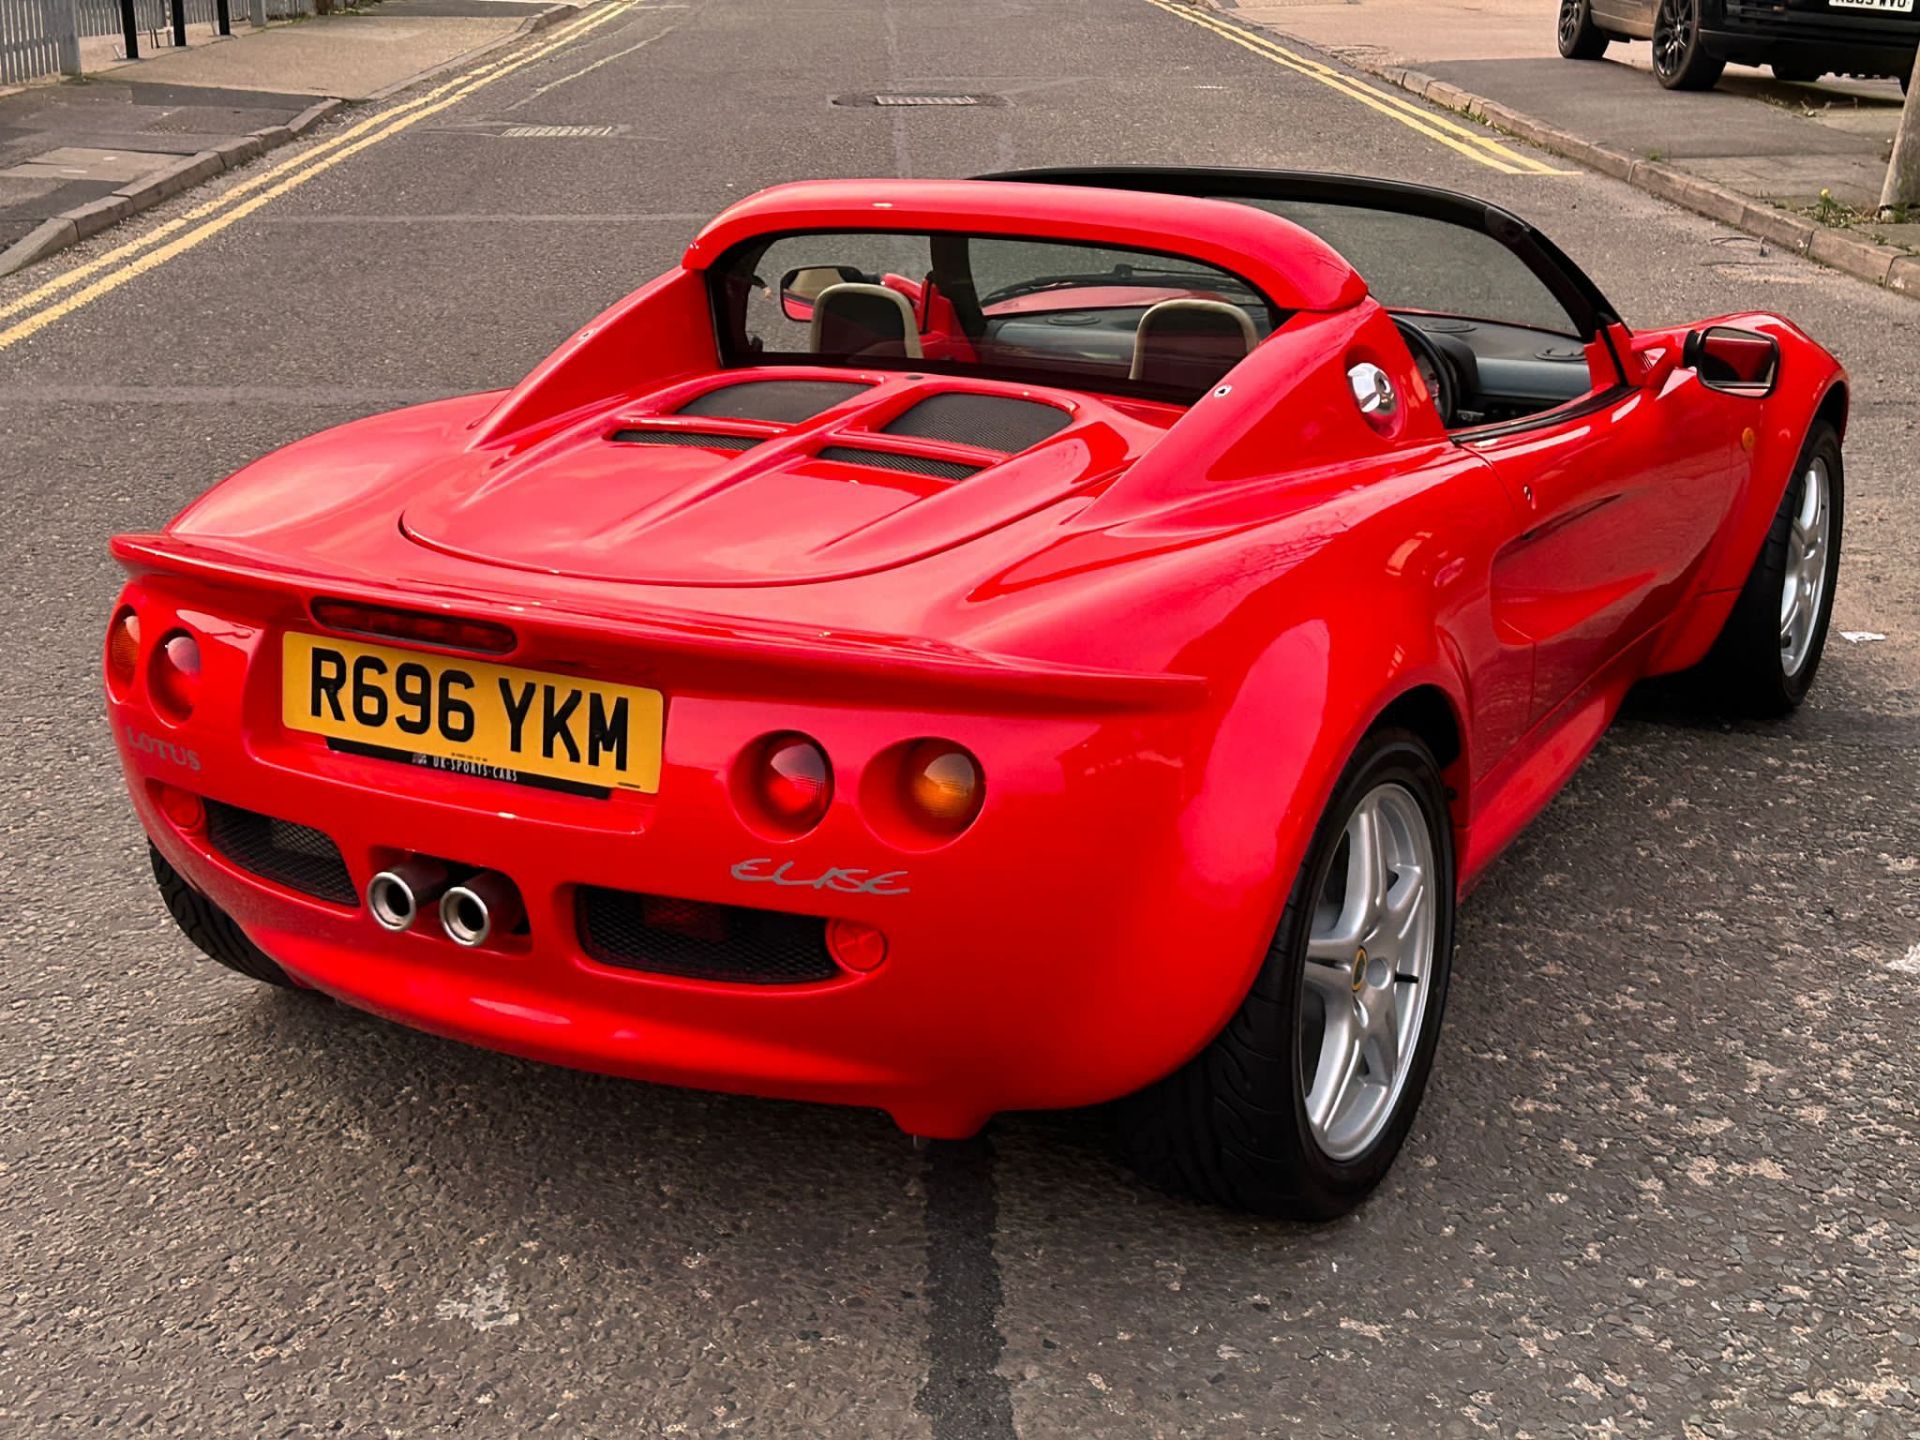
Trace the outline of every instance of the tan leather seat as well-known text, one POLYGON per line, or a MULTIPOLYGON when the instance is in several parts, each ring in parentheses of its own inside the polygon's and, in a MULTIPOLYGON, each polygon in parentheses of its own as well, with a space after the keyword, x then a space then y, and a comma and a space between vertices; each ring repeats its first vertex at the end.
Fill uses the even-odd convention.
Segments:
POLYGON ((1199 387, 1213 383, 1252 351, 1259 340, 1251 317, 1238 306, 1215 300, 1180 298, 1159 302, 1144 313, 1136 331, 1130 378, 1151 383, 1199 387))
POLYGON ((911 303, 902 293, 881 285, 847 282, 825 287, 815 299, 808 346, 815 354, 835 356, 893 355, 917 360, 924 356, 911 303))

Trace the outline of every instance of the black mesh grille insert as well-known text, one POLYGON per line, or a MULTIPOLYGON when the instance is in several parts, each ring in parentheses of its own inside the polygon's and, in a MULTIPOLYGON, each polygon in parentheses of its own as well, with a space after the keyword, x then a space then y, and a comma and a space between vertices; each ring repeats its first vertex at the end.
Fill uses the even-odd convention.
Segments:
POLYGON ((282 886, 341 905, 358 905, 358 895, 339 851, 330 838, 319 830, 209 800, 206 804, 208 838, 213 847, 233 864, 282 886))
POLYGON ((616 432, 609 439, 621 443, 710 448, 733 451, 744 451, 761 443, 760 437, 716 433, 669 430, 624 429, 616 432))
POLYGON ((799 423, 870 388, 866 383, 808 380, 743 381, 702 394, 680 409, 679 414, 790 423, 799 423))
POLYGON ((884 432, 961 443, 1009 453, 1025 450, 1070 425, 1072 416, 1054 406, 1005 397, 954 393, 934 396, 920 402, 884 427, 884 432))
POLYGON ((689 902, 595 887, 580 887, 576 900, 582 946, 593 960, 610 966, 709 980, 751 984, 801 983, 836 978, 841 972, 826 949, 823 919, 738 907, 689 902))
POLYGON ((965 479, 985 467, 972 464, 854 447, 832 446, 819 451, 820 459, 948 479, 965 479))

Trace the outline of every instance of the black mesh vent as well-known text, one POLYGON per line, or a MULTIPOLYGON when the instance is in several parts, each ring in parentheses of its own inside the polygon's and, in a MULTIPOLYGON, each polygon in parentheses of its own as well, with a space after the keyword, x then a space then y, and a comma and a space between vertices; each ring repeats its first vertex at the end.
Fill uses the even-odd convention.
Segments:
POLYGON ((954 393, 934 396, 920 402, 883 428, 888 433, 962 443, 1009 453, 1025 450, 1070 425, 1072 416, 1055 406, 1004 397, 954 393))
POLYGON ((973 464, 845 446, 832 446, 819 451, 820 459, 949 479, 965 479, 985 467, 973 464))
POLYGON ((610 438, 613 442, 624 443, 709 448, 733 451, 744 451, 761 443, 760 437, 689 431, 626 429, 615 432, 610 438))
POLYGON ((870 388, 866 383, 805 380, 739 382, 707 392, 682 407, 678 414, 723 418, 748 419, 792 424, 801 422, 870 388))
POLYGON ((316 898, 343 905, 358 905, 358 895, 339 851, 330 838, 318 830, 209 800, 206 804, 208 837, 213 847, 232 863, 265 879, 316 898))
POLYGON ((825 947, 825 922, 819 918, 730 906, 702 904, 595 887, 581 887, 576 901, 582 946, 593 960, 611 966, 709 980, 751 984, 804 983, 834 978, 841 973, 825 947))

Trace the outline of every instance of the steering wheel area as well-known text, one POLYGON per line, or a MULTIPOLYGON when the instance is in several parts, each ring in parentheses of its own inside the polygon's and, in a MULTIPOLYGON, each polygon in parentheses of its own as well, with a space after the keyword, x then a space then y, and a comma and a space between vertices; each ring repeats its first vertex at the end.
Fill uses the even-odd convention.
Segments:
POLYGON ((1451 360, 1433 338, 1411 321, 1394 316, 1394 323, 1408 346, 1416 365, 1427 385, 1443 425, 1450 429, 1454 427, 1461 398, 1461 382, 1451 360))

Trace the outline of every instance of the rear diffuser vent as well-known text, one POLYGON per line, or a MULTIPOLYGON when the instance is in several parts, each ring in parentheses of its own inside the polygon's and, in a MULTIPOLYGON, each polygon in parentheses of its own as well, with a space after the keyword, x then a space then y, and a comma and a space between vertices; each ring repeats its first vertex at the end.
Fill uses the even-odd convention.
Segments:
POLYGON ((325 833, 312 828, 210 800, 205 802, 208 838, 213 848, 235 865, 279 885, 346 907, 358 904, 357 891, 337 847, 325 833))
POLYGON ((585 885, 576 892, 580 939, 589 957, 604 965, 713 981, 767 985, 817 982, 837 978, 841 973, 825 944, 825 922, 819 918, 722 905, 699 904, 585 885))
POLYGON ((985 467, 967 463, 846 446, 832 446, 819 451, 819 459, 954 480, 967 478, 985 467))
POLYGON ((883 427, 886 433, 961 443, 1009 453, 1025 450, 1070 425, 1072 416, 1055 406, 1006 397, 950 392, 925 399, 883 427))
POLYGON ((762 442, 760 437, 707 432, 668 430, 625 429, 616 432, 608 438, 618 443, 707 448, 734 451, 745 451, 762 442))
POLYGON ((871 388, 866 383, 805 380, 744 381, 718 388, 696 397, 676 413, 683 415, 754 420, 792 424, 802 422, 871 388))

